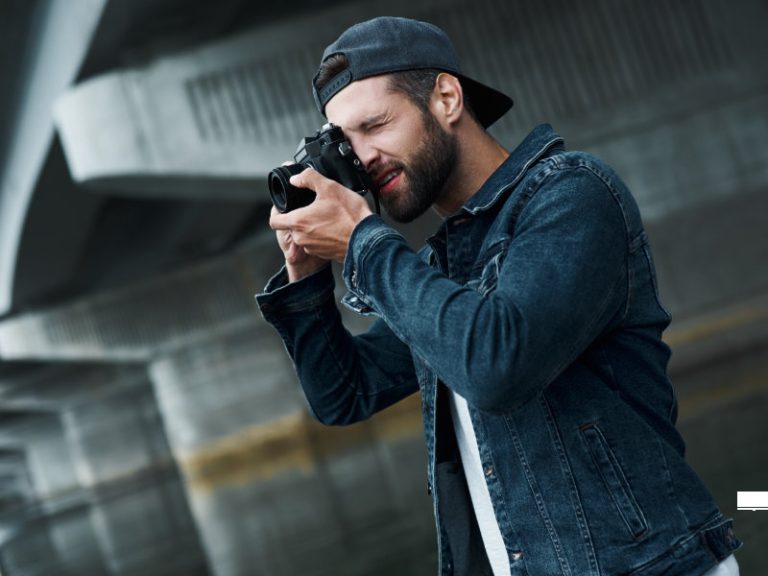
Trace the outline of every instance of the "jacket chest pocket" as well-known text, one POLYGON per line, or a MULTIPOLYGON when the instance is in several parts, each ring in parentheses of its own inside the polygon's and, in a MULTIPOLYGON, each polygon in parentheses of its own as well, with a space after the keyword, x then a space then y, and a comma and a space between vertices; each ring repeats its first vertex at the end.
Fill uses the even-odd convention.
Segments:
POLYGON ((502 264, 506 255, 510 240, 508 237, 504 237, 491 245, 478 260, 472 269, 469 280, 466 286, 475 290, 481 294, 485 295, 493 291, 497 286, 502 264))

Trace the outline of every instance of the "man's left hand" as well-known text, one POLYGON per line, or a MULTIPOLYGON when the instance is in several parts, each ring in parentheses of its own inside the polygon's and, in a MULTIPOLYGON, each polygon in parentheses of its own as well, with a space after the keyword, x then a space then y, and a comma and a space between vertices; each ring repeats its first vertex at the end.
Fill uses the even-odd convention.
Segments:
POLYGON ((275 230, 290 230, 292 241, 308 254, 342 263, 346 255, 350 236, 357 224, 372 213, 365 199, 360 195, 325 177, 310 167, 300 173, 291 177, 290 182, 294 186, 313 190, 316 194, 315 200, 307 206, 282 214, 274 212, 270 219, 270 227, 275 230))

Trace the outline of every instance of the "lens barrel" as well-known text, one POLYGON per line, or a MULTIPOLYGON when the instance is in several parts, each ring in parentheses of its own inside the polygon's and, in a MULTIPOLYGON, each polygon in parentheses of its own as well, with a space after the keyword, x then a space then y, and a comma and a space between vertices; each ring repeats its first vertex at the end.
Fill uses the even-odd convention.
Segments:
POLYGON ((299 188, 291 185, 289 181, 290 177, 303 171, 307 166, 300 164, 289 164, 291 165, 281 166, 274 169, 268 174, 268 185, 271 198, 274 205, 279 212, 286 213, 301 207, 306 206, 313 202, 316 196, 314 191, 304 188, 299 188))

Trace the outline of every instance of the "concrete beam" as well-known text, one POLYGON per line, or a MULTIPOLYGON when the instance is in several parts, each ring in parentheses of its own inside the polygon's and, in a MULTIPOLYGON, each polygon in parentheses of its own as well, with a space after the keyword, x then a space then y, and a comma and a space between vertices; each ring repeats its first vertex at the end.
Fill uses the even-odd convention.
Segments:
POLYGON ((0 375, 0 404, 5 409, 60 412, 87 402, 92 402, 114 394, 122 390, 130 390, 146 382, 146 370, 144 366, 97 364, 46 364, 28 363, 23 370, 18 370, 12 375, 0 375))
MULTIPOLYGON (((130 362, 146 360, 227 332, 262 322, 253 298, 283 262, 272 233, 268 232, 254 239, 251 245, 240 250, 181 270, 53 308, 22 314, 0 321, 0 358, 8 360, 85 360, 130 362)), ((262 324, 264 331, 271 330, 262 324)))
POLYGON ((264 179, 268 171, 290 157, 299 139, 321 123, 305 81, 325 37, 316 20, 291 21, 269 30, 258 30, 182 53, 163 56, 140 68, 120 70, 91 79, 75 87, 61 97, 56 106, 56 120, 74 178, 81 183, 111 190, 128 190, 138 194, 161 196, 207 197, 214 188, 218 197, 252 198, 254 180, 264 179), (287 39, 292 45, 286 54, 287 39))
MULTIPOLYGON (((430 20, 444 27, 454 39, 466 72, 509 92, 516 100, 515 108, 491 130, 511 147, 537 122, 552 121, 574 145, 598 152, 614 163, 636 193, 645 212, 652 218, 713 195, 730 194, 767 183, 765 146, 756 145, 766 130, 765 97, 768 75, 756 54, 768 53, 768 45, 753 16, 767 10, 755 0, 742 1, 726 12, 715 2, 651 6, 637 1, 619 5, 596 3, 576 6, 561 0, 548 8, 533 2, 510 4, 501 0, 485 0, 483 10, 467 0, 453 0, 449 6, 398 0, 393 7, 399 13, 430 20)), ((349 23, 380 14, 377 3, 371 1, 336 7, 261 27, 190 50, 162 56, 141 67, 116 70, 75 87, 58 101, 56 118, 75 180, 107 191, 119 189, 138 195, 200 197, 215 194, 250 199, 254 182, 262 182, 267 172, 291 155, 300 137, 312 133, 322 121, 314 108, 308 85, 323 46, 349 23)))

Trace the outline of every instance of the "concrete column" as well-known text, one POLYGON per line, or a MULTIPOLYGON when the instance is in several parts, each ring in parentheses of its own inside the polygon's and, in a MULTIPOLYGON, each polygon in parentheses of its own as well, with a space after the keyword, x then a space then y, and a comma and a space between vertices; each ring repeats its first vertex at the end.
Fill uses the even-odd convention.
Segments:
POLYGON ((110 574, 117 575, 141 574, 146 576, 168 574, 202 575, 208 573, 207 567, 176 468, 167 443, 151 385, 144 377, 134 389, 121 390, 111 396, 70 408, 62 414, 66 437, 70 444, 79 484, 88 494, 88 516, 95 530, 97 544, 103 555, 110 574))
POLYGON ((426 458, 424 454, 418 396, 368 422, 339 430, 322 426, 309 419, 291 367, 278 338, 263 324, 153 361, 150 369, 171 445, 182 470, 191 505, 213 571, 217 576, 319 574, 422 574, 433 570, 434 531, 429 500, 424 485, 426 458))

